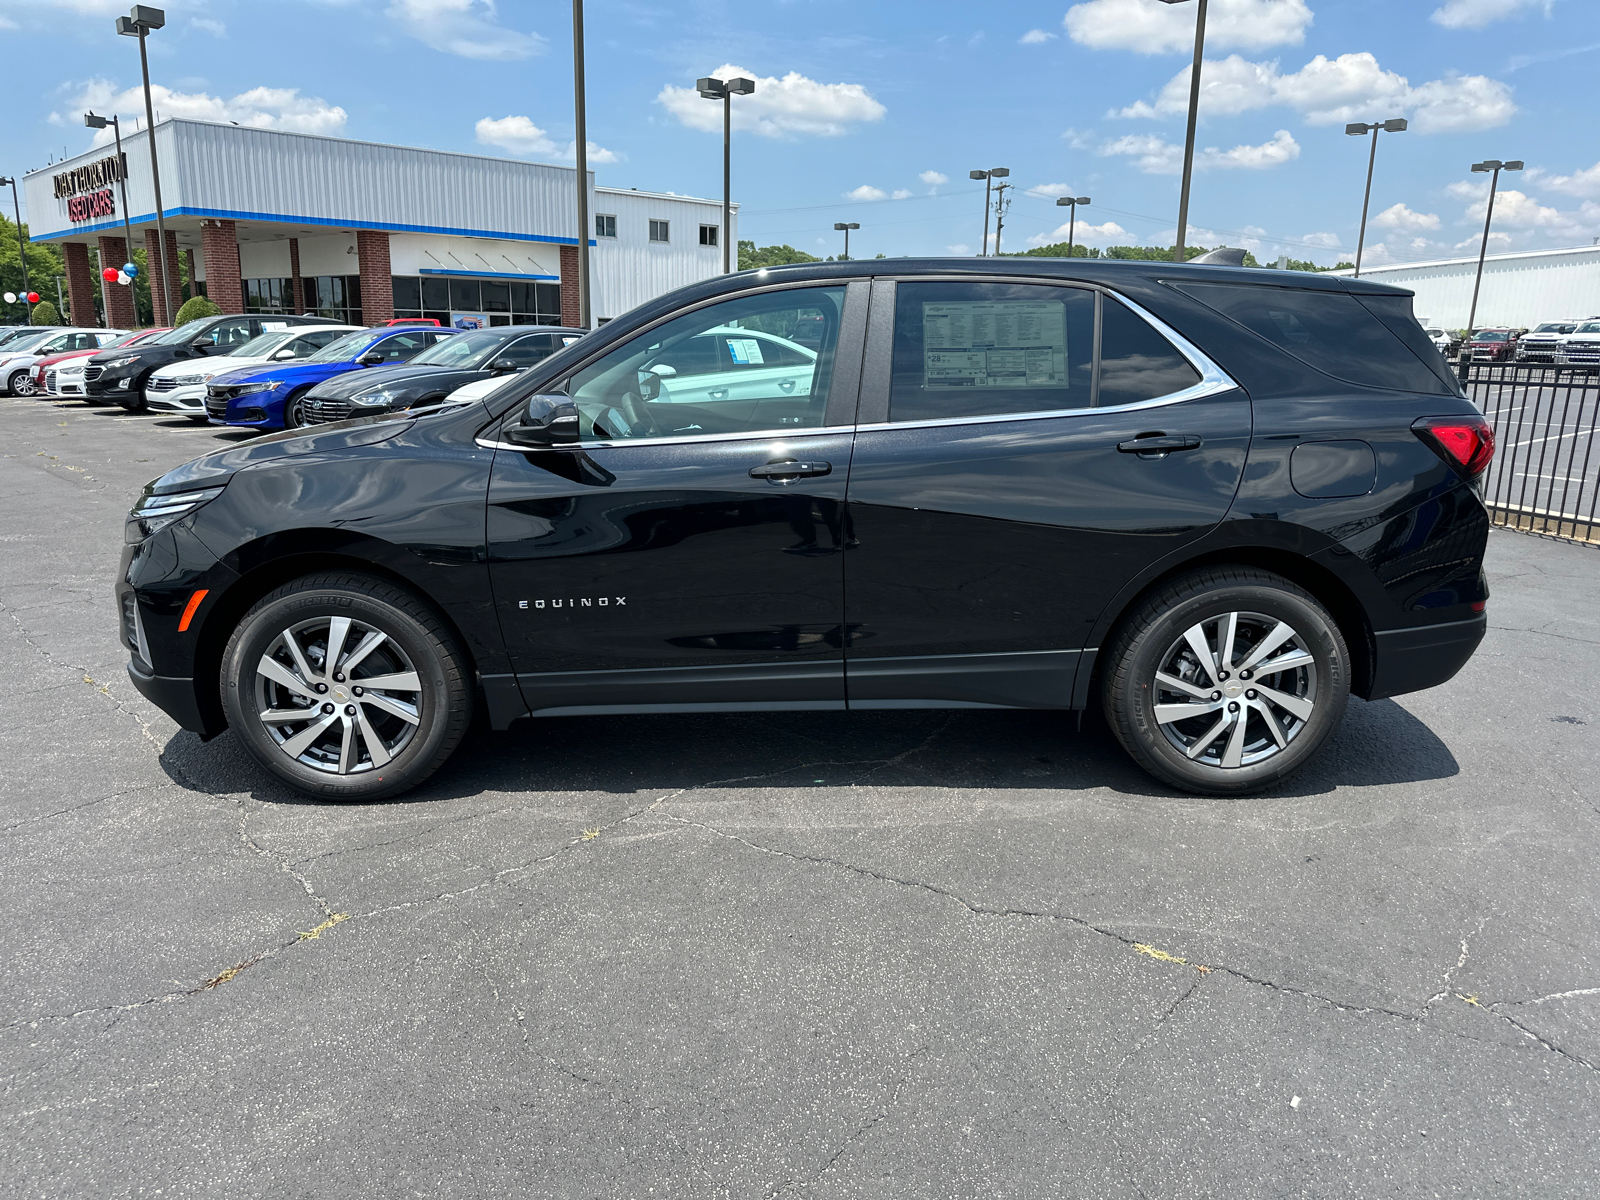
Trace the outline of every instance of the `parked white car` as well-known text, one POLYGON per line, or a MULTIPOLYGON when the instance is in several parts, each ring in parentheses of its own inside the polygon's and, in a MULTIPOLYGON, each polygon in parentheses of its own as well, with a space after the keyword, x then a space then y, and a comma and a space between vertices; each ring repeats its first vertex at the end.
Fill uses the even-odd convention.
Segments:
POLYGON ((126 335, 128 331, 90 328, 42 330, 39 338, 18 338, 0 350, 0 383, 6 393, 16 396, 33 396, 37 390, 33 378, 33 368, 41 358, 74 351, 97 350, 126 335))
POLYGON ((205 402, 208 381, 217 374, 243 367, 305 359, 331 342, 365 327, 349 325, 320 324, 296 326, 264 333, 223 353, 179 360, 157 368, 148 378, 144 391, 146 406, 153 412, 182 414, 201 424, 208 420, 205 402))
POLYGON ((650 361, 644 369, 657 375, 661 387, 653 402, 702 404, 753 400, 776 396, 801 397, 810 395, 817 356, 816 351, 774 333, 721 325, 680 342, 650 361))
POLYGON ((1576 328, 1572 333, 1561 338, 1555 349, 1554 360, 1557 365, 1592 367, 1600 366, 1600 320, 1587 320, 1576 328))
POLYGON ((1520 338, 1514 355, 1515 361, 1553 363, 1560 343, 1567 336, 1573 334, 1579 325, 1583 323, 1583 319, 1573 318, 1540 323, 1520 338))

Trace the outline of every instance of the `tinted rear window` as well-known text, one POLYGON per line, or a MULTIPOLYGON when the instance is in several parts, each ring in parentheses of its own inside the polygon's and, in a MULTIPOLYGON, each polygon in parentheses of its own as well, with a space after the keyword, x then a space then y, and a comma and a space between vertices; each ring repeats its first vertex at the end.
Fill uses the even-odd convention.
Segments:
MULTIPOLYGON (((1392 327, 1394 304, 1387 304, 1388 318, 1371 310, 1362 301, 1404 301, 1404 320, 1415 328, 1417 341, 1426 341, 1411 312, 1409 297, 1357 297, 1339 292, 1270 286, 1185 282, 1173 286, 1270 341, 1280 349, 1321 372, 1354 384, 1385 389, 1452 395, 1456 389, 1445 373, 1441 359, 1438 368, 1411 350, 1406 335, 1392 327)), ((1430 343, 1428 353, 1435 361, 1441 358, 1430 343)))

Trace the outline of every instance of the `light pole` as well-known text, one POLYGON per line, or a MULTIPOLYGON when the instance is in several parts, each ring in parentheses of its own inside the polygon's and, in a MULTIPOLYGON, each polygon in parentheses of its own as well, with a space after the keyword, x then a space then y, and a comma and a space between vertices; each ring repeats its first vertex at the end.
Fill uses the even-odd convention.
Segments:
POLYGON ((989 252, 988 239, 989 217, 990 210, 992 178, 1002 178, 1009 177, 1009 168, 994 168, 989 170, 977 170, 969 171, 969 178, 976 180, 981 179, 986 182, 984 211, 985 215, 983 237, 980 249, 980 256, 986 256, 989 252))
POLYGON ((1086 206, 1092 202, 1089 197, 1057 197, 1056 206, 1070 206, 1071 214, 1069 221, 1069 237, 1067 257, 1071 258, 1075 227, 1076 208, 1081 205, 1086 206))
POLYGON ((723 273, 731 272, 731 99, 733 95, 749 95, 755 91, 755 81, 743 77, 727 80, 708 77, 697 80, 697 89, 701 97, 722 100, 724 109, 724 192, 721 236, 723 244, 723 273))
MULTIPOLYGON (((1208 0, 1198 0, 1192 71, 1191 76, 1187 127, 1178 220, 1173 258, 1175 262, 1185 262, 1185 246, 1193 164, 1208 0)), ((1182 3, 1186 0, 1161 0, 1168 4, 1182 3)))
MULTIPOLYGON (((116 30, 119 35, 138 37, 146 114, 146 130, 150 153, 158 235, 157 259, 164 311, 157 319, 168 325, 174 324, 172 281, 167 269, 163 206, 161 194, 147 56, 145 41, 147 33, 165 27, 164 11, 153 7, 135 4, 128 16, 116 18, 116 30)), ((134 247, 130 245, 128 251, 131 262, 134 247)), ((152 290, 152 304, 157 293, 152 290)))
POLYGON ((1355 123, 1347 124, 1345 132, 1351 136, 1364 136, 1370 132, 1372 138, 1358 245, 1358 250, 1355 263, 1354 276, 1359 278, 1364 248, 1364 238, 1367 221, 1378 137, 1379 131, 1402 132, 1408 128, 1408 120, 1397 118, 1373 124, 1355 123))
POLYGON ((579 327, 587 329, 592 327, 589 242, 590 237, 588 207, 585 66, 582 0, 573 0, 573 20, 576 198, 578 249, 577 289, 578 293, 579 327))
MULTIPOLYGON (((0 186, 10 186, 13 192, 14 212, 16 220, 16 227, 19 244, 19 258, 21 265, 23 281, 22 295, 26 296, 30 290, 28 278, 26 258, 26 246, 21 227, 19 201, 16 181, 14 177, 0 178, 0 186)), ((23 307, 27 307, 26 300, 23 307)))
MULTIPOLYGON (((119 180, 123 221, 125 232, 126 252, 131 262, 133 249, 130 212, 128 206, 126 180, 127 168, 120 138, 120 122, 117 116, 101 117, 91 112, 84 115, 85 127, 102 129, 110 125, 114 131, 119 169, 119 180)), ((102 268, 107 264, 101 263, 102 268)))
POLYGON ((837 231, 844 231, 844 248, 843 259, 847 260, 850 258, 848 250, 849 248, 849 234, 851 230, 860 229, 860 224, 855 222, 849 223, 836 222, 833 227, 837 231))
POLYGON ((1492 173, 1491 189, 1488 200, 1483 238, 1477 267, 1472 304, 1469 312, 1468 335, 1475 331, 1475 318, 1487 245, 1500 170, 1519 171, 1524 168, 1524 162, 1520 160, 1507 161, 1495 160, 1486 160, 1471 166, 1473 173, 1492 173))
POLYGON ((994 255, 999 256, 1002 237, 1004 216, 1011 202, 1010 198, 1005 196, 1005 192, 1013 186, 1003 182, 995 188, 995 200, 996 222, 994 250, 994 255))

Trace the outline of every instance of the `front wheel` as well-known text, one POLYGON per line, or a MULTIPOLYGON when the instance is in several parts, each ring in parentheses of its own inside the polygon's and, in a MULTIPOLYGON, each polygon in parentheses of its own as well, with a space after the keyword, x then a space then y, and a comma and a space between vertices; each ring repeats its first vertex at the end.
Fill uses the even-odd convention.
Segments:
POLYGON ((144 393, 144 379, 136 379, 130 383, 129 388, 125 391, 118 391, 111 394, 117 404, 129 412, 139 413, 147 410, 147 405, 144 393))
POLYGON ((369 800, 397 794, 420 784, 450 757, 469 725, 473 701, 470 669, 465 655, 442 620, 414 595, 379 579, 335 571, 306 577, 278 588, 251 608, 232 634, 223 658, 221 691, 229 724, 258 762, 298 791, 326 797, 369 800))
POLYGON ((35 385, 31 373, 27 370, 19 370, 11 374, 7 382, 7 387, 12 396, 27 397, 34 396, 38 390, 35 385))
POLYGON ((286 429, 297 429, 305 426, 305 418, 303 408, 303 393, 298 393, 289 397, 285 402, 284 415, 284 425, 286 429))
POLYGON ((1181 790, 1213 796, 1253 792, 1286 778, 1314 756, 1341 721, 1349 691, 1349 652, 1336 622, 1311 594, 1284 578, 1265 571, 1237 567, 1207 569, 1176 579, 1145 600, 1122 627, 1107 654, 1102 697, 1107 720, 1124 748, 1149 773, 1181 790))

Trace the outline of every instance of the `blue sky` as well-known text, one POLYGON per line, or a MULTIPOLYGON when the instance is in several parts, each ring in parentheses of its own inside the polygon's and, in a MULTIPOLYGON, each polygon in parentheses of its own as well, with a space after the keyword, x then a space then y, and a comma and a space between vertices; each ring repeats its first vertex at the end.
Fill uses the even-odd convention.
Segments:
MULTIPOLYGON (((742 236, 825 254, 839 249, 833 221, 860 221, 851 249, 856 255, 973 253, 982 237, 982 186, 967 179, 969 169, 1008 166, 1016 190, 1002 249, 1065 239, 1054 195, 1091 195, 1078 226, 1080 242, 1168 244, 1175 222, 1194 5, 1138 0, 970 3, 839 0, 588 0, 587 10, 590 160, 602 185, 720 195, 720 106, 693 95, 694 78, 732 66, 759 80, 757 95, 736 99, 734 193, 743 206, 742 236)), ((1367 261, 1416 261, 1476 252, 1487 183, 1467 167, 1482 158, 1525 159, 1528 171, 1503 177, 1491 249, 1586 245, 1600 235, 1600 139, 1595 136, 1600 7, 1589 0, 1212 0, 1190 242, 1248 245, 1266 260, 1283 253, 1330 263, 1354 251, 1368 144, 1342 133, 1346 121, 1408 117, 1410 132, 1381 136, 1367 261)), ((168 26, 149 41, 161 112, 456 150, 570 162, 572 145, 570 3, 542 0, 168 0, 168 26)), ((7 44, 7 115, 0 129, 0 174, 18 174, 89 146, 82 110, 139 112, 137 48, 112 30, 124 0, 0 0, 0 40, 7 44)))

